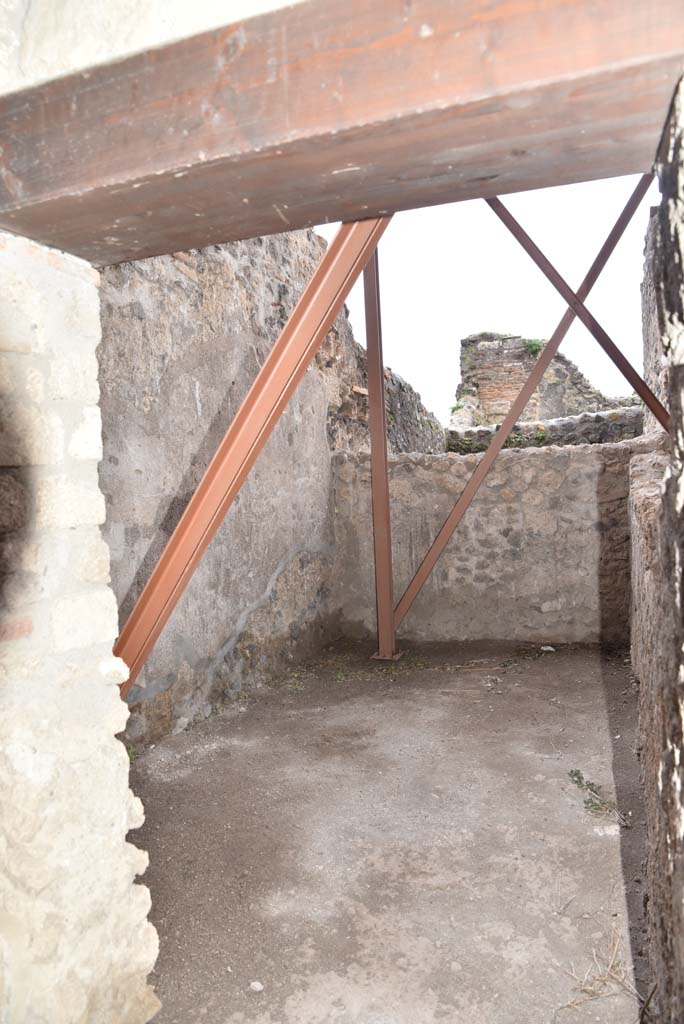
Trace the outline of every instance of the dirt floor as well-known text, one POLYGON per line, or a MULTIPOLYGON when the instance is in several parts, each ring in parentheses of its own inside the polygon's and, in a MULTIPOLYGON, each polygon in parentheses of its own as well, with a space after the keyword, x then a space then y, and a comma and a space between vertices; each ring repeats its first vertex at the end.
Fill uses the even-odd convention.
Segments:
POLYGON ((648 1021, 634 989, 635 982, 647 998, 649 987, 639 955, 642 939, 644 827, 634 743, 636 693, 624 655, 601 656, 596 649, 467 645, 412 648, 397 664, 369 662, 367 646, 333 646, 326 657, 139 757, 133 767, 133 788, 144 800, 148 822, 133 838, 151 854, 147 877, 161 946, 154 983, 164 1006, 154 1024, 574 1024, 648 1021))

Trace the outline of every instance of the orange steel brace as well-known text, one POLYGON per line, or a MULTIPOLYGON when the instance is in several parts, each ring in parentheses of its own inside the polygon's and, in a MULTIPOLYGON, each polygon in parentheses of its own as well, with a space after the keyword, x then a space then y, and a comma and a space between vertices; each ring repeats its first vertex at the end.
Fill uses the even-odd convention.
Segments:
POLYGON ((273 347, 191 499, 117 640, 114 651, 129 667, 129 678, 121 687, 122 697, 128 693, 205 550, 239 491, 246 477, 338 313, 353 284, 377 246, 390 218, 376 218, 343 225, 326 252, 273 347))
POLYGON ((668 429, 668 413, 584 306, 583 301, 588 295, 650 186, 653 175, 647 174, 642 176, 575 295, 522 229, 498 200, 488 200, 489 204, 502 218, 526 250, 563 295, 569 306, 531 372, 529 377, 456 502, 396 607, 394 619, 396 629, 408 612, 490 470, 496 458, 556 353, 576 316, 580 317, 666 429, 668 429))

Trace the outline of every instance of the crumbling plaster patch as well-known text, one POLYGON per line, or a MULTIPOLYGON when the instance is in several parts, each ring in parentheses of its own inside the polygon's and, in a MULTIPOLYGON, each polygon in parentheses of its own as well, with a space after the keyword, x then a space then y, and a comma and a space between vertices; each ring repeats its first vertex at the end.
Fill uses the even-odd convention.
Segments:
POLYGON ((117 631, 116 603, 109 584, 109 557, 99 529, 104 517, 104 499, 98 488, 97 465, 101 449, 95 350, 100 336, 98 274, 84 262, 20 238, 0 234, 0 369, 3 443, 0 457, 1 588, 0 656, 0 1021, 16 1024, 145 1024, 159 1005, 146 980, 157 955, 157 934, 147 918, 150 902, 148 889, 133 882, 147 867, 147 854, 126 841, 126 833, 143 824, 142 806, 128 788, 129 758, 117 736, 129 715, 117 687, 126 677, 126 666, 110 654, 117 631))

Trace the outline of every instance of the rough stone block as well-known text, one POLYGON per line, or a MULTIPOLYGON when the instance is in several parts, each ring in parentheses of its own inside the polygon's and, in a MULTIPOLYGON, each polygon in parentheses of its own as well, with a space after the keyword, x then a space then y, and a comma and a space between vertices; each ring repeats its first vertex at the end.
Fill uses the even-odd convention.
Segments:
POLYGON ((28 524, 30 509, 30 496, 25 482, 21 480, 15 471, 0 471, 0 534, 21 530, 28 524))
POLYGON ((84 409, 82 414, 81 421, 69 440, 68 453, 71 458, 82 460, 91 460, 100 461, 102 456, 101 417, 98 406, 92 406, 84 409))
POLYGON ((99 387, 97 377, 97 362, 94 350, 76 350, 66 347, 63 351, 56 352, 50 357, 46 388, 48 398, 55 400, 68 400, 89 405, 97 402, 99 398, 99 387))
POLYGON ((85 479, 74 479, 72 474, 50 475, 39 479, 35 483, 35 524, 38 529, 53 528, 68 528, 88 524, 101 524, 105 518, 105 505, 104 498, 96 485, 85 479))
POLYGON ((11 401, 0 397, 0 418, 3 423, 3 431, 0 437, 0 466, 51 465, 59 464, 63 460, 64 448, 64 429, 62 419, 58 412, 53 408, 37 405, 24 399, 11 401))
POLYGON ((87 536, 81 536, 73 560, 74 574, 80 581, 92 583, 104 583, 109 582, 110 563, 110 553, 107 545, 101 536, 99 530, 94 529, 88 531, 87 536))
POLYGON ((118 633, 118 611, 113 592, 108 588, 102 588, 79 595, 63 598, 55 603, 52 613, 52 628, 56 650, 63 651, 90 646, 99 643, 113 643, 118 633))

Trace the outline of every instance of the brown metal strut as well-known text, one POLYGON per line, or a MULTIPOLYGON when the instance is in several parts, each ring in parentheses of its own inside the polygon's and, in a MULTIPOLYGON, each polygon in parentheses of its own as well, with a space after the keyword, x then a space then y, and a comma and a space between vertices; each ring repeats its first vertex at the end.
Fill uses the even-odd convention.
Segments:
POLYGON ((113 650, 129 667, 129 678, 121 687, 122 696, 126 696, 204 552, 238 493, 246 477, 338 313, 352 286, 372 254, 390 219, 376 218, 343 225, 329 247, 274 345, 190 501, 131 613, 113 650))
POLYGON ((381 322, 378 255, 377 248, 364 271, 365 310, 367 345, 367 367, 369 402, 369 424, 371 447, 371 480, 378 649, 375 657, 381 660, 394 660, 397 656, 394 616, 391 531, 388 468, 387 433, 381 322))

